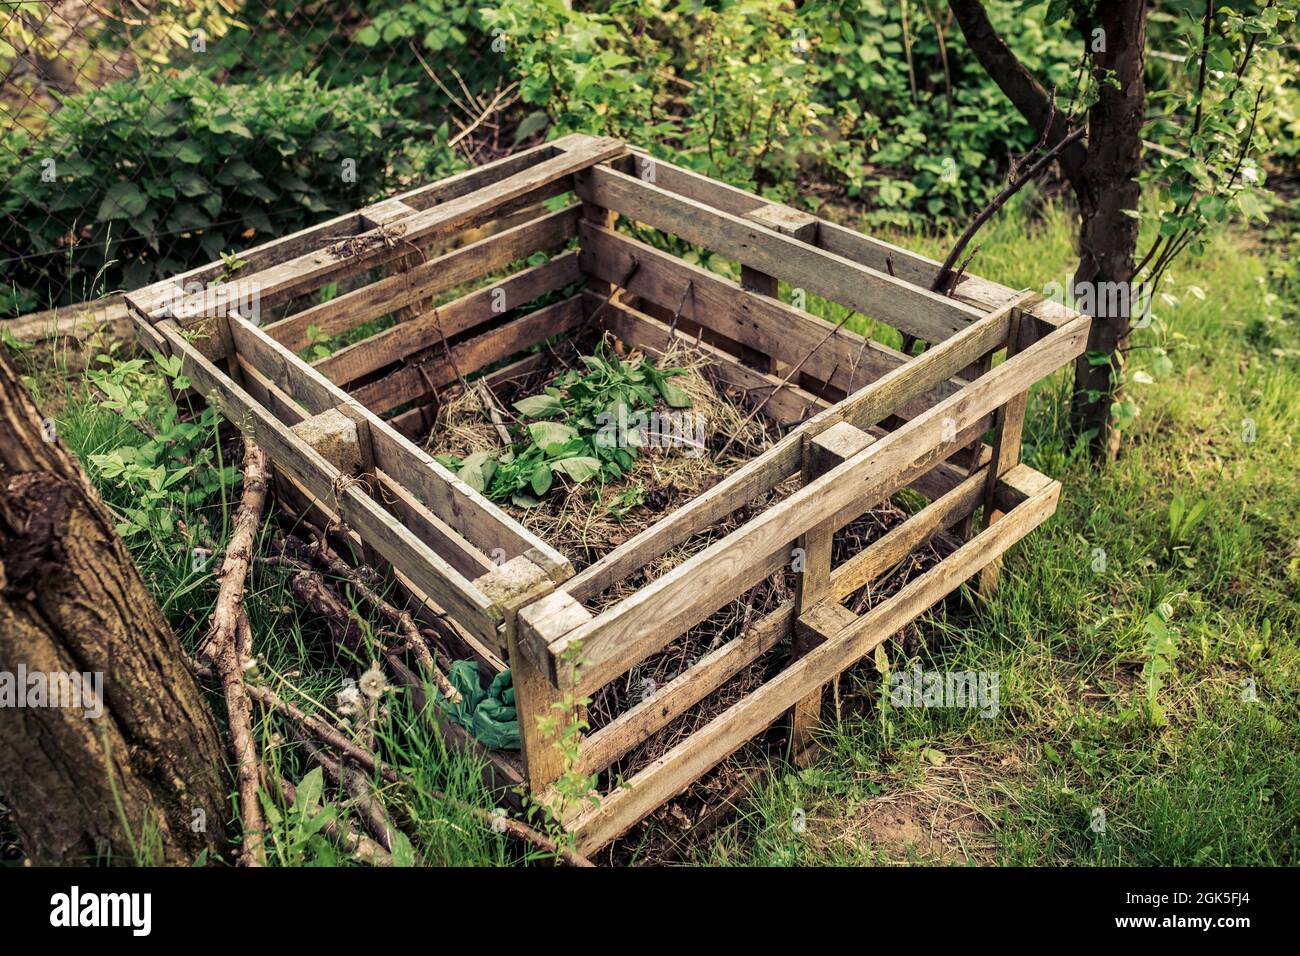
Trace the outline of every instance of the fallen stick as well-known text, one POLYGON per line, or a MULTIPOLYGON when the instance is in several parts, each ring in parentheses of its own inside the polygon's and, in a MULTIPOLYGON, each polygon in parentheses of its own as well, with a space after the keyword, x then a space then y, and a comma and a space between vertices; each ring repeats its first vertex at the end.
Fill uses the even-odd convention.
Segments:
POLYGON ((219 576, 221 582, 209 629, 198 651, 199 661, 210 666, 220 680, 227 709, 232 748, 236 762, 236 773, 243 830, 243 846, 239 862, 242 866, 261 866, 265 862, 264 839, 265 823, 258 793, 261 782, 259 769, 260 761, 253 735, 250 705, 243 677, 245 656, 251 655, 251 634, 243 607, 245 582, 267 496, 269 469, 267 456, 256 444, 246 440, 244 454, 243 493, 219 576))
POLYGON ((373 774, 377 773, 389 782, 400 783, 403 778, 394 770, 380 761, 373 754, 356 744, 344 733, 320 718, 306 713, 295 705, 285 701, 266 685, 249 685, 248 690, 249 696, 281 713, 296 723, 318 740, 329 745, 373 774))
POLYGON ((385 851, 391 852, 393 835, 397 828, 382 805, 371 793, 369 781, 356 768, 333 758, 301 729, 295 729, 295 735, 313 759, 317 761, 333 784, 343 788, 351 795, 353 803, 359 811, 370 833, 385 851))
MULTIPOLYGON (((326 553, 321 548, 301 543, 291 535, 284 535, 282 541, 282 553, 300 566, 307 562, 315 563, 332 574, 345 580, 372 607, 397 627, 404 640, 403 649, 410 649, 443 695, 454 704, 461 704, 462 696, 438 667, 419 628, 409 614, 395 607, 369 585, 356 570, 338 558, 326 553), (296 551, 296 555, 288 555, 290 550, 296 551)), ((318 596, 313 602, 322 613, 338 613, 329 607, 329 602, 318 596)), ((300 589, 307 590, 307 583, 295 579, 295 594, 300 589)), ((355 613, 346 611, 349 617, 355 619, 355 613)), ((321 587, 326 586, 322 578, 321 587)))
POLYGON ((504 448, 508 449, 512 448, 512 441, 508 430, 501 415, 496 399, 486 382, 481 379, 474 383, 475 390, 488 413, 499 440, 504 448))

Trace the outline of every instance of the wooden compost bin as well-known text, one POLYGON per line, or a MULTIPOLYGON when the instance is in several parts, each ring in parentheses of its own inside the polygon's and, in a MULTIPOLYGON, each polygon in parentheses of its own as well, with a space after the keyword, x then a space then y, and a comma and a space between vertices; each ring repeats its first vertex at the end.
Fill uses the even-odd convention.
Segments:
POLYGON ((797 547, 804 562, 794 597, 581 742, 582 767, 593 774, 608 767, 780 643, 792 640, 792 653, 779 672, 591 805, 575 808, 564 820, 585 852, 602 847, 788 713, 794 754, 803 754, 818 719, 823 686, 979 572, 991 587, 1001 554, 1054 512, 1061 485, 1019 462, 1026 391, 1084 351, 1090 320, 1054 303, 967 275, 949 298, 928 290, 939 267, 932 260, 657 160, 612 139, 574 134, 244 252, 237 270, 219 262, 130 294, 128 303, 145 339, 162 353, 179 356, 194 388, 267 451, 278 472, 281 492, 339 522, 351 543, 429 612, 453 623, 461 648, 488 671, 513 666, 523 754, 490 754, 500 786, 524 783, 540 797, 564 771, 559 750, 541 735, 536 721, 569 693, 590 695, 789 564, 797 547), (715 378, 747 394, 788 431, 774 446, 583 570, 439 464, 410 438, 429 429, 439 392, 481 369, 491 382, 540 362, 531 347, 594 326, 653 356, 677 336, 700 342, 715 378), (860 312, 929 347, 913 358, 781 302, 777 280, 860 312), (796 488, 623 600, 591 611, 602 592, 779 488, 796 488), (930 502, 862 551, 832 567, 833 533, 906 486, 930 502), (859 616, 841 603, 936 535, 951 529, 963 542, 934 566, 859 616), (635 240, 615 227, 619 216, 734 259, 743 266, 741 285, 635 240), (387 315, 396 323, 314 362, 302 358, 313 329, 335 336, 387 315), (540 251, 548 261, 498 279, 503 269, 540 251), (434 307, 439 295, 478 282, 473 291, 434 307), (340 293, 324 302, 319 290, 333 282, 340 293), (558 196, 578 199, 553 212, 558 196))

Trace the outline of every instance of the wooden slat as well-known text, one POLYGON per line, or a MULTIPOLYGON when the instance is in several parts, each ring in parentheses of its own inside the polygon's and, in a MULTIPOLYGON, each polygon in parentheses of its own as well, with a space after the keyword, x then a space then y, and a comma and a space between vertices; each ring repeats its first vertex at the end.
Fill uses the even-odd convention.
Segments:
MULTIPOLYGON (((840 528, 833 517, 809 529, 799 538, 797 547, 802 551, 803 567, 797 579, 795 600, 797 616, 801 619, 794 636, 792 651, 794 657, 802 656, 825 636, 803 625, 802 618, 805 613, 829 598, 832 588, 832 566, 834 533, 840 528)), ((842 421, 815 436, 804 437, 802 478, 805 485, 864 450, 875 440, 870 434, 842 421)), ((814 744, 814 733, 820 724, 823 687, 818 685, 796 704, 790 714, 792 752, 796 763, 802 766, 808 761, 814 744)))
MULTIPOLYGON (((618 581, 748 501, 754 500, 793 474, 800 467, 803 435, 814 435, 841 420, 867 430, 948 379, 975 358, 1006 339, 1011 306, 998 311, 848 397, 838 405, 815 416, 796 431, 695 499, 622 545, 574 577, 565 590, 584 601, 618 581)), ((611 307, 615 316, 622 315, 625 309, 611 307)), ((647 316, 642 323, 655 324, 647 316)))
POLYGON ((384 278, 265 326, 265 332, 295 352, 308 346, 307 329, 313 325, 324 335, 335 336, 388 313, 429 298, 461 284, 479 279, 537 251, 550 253, 559 249, 575 235, 579 205, 575 204, 416 265, 408 272, 384 278))
MULTIPOLYGON (((615 139, 589 137, 587 142, 475 192, 456 198, 381 229, 364 232, 350 242, 315 251, 249 275, 241 272, 240 281, 256 288, 264 306, 297 293, 317 288, 337 275, 377 265, 410 253, 412 243, 441 236, 492 217, 513 201, 536 202, 542 197, 544 188, 558 181, 567 181, 575 171, 621 154, 625 147, 615 139)), ((171 315, 182 324, 206 316, 221 315, 228 304, 221 285, 185 298, 171 308, 171 315)))
MULTIPOLYGON (((584 317, 580 299, 576 296, 550 305, 452 347, 453 364, 467 375, 490 364, 507 359, 551 337, 570 331, 583 323, 584 317)), ((455 369, 439 349, 420 364, 406 366, 372 383, 357 388, 353 395, 378 415, 403 404, 424 399, 456 380, 455 369)))
POLYGON ((348 407, 369 424, 377 466, 407 488, 424 505, 487 555, 501 548, 508 557, 537 551, 537 559, 563 577, 573 573, 569 560, 527 530, 398 433, 366 407, 255 326, 239 318, 231 318, 230 325, 238 354, 313 414, 334 407, 348 407))
POLYGON ((973 538, 950 556, 908 584, 738 702, 628 780, 627 785, 602 798, 600 805, 565 821, 582 851, 590 853, 609 842, 758 734, 811 689, 835 677, 946 596, 989 561, 1016 543, 1054 511, 1061 486, 1055 482, 1009 513, 1005 519, 973 538))
MULTIPOLYGON (((902 280, 923 289, 930 289, 941 263, 901 247, 824 219, 819 219, 813 243, 822 249, 864 265, 878 272, 892 273, 902 280)), ((654 169, 654 182, 660 187, 700 201, 738 216, 744 216, 767 204, 767 200, 752 193, 648 156, 640 149, 632 146, 631 151, 637 164, 650 160, 654 169)), ((952 297, 981 311, 1001 308, 1018 293, 1005 286, 967 272, 952 297)), ((1052 326, 1058 326, 1077 317, 1077 312, 1055 302, 1044 301, 1036 304, 1030 314, 1052 326)))
MULTIPOLYGON (((527 269, 393 326, 312 363, 321 373, 340 386, 345 386, 368 374, 423 350, 438 347, 442 336, 451 339, 495 319, 537 298, 580 281, 582 277, 576 252, 569 252, 543 264, 527 269)), ((478 369, 461 369, 465 375, 478 369)))
MULTIPOLYGON (((775 299, 748 292, 729 280, 631 238, 584 223, 580 226, 580 259, 584 272, 606 281, 621 281, 628 274, 633 256, 639 264, 628 285, 629 292, 673 311, 681 303, 681 317, 702 325, 722 335, 791 365, 803 362, 802 372, 847 394, 906 363, 907 356, 842 327, 828 338, 835 325, 775 299), (682 297, 689 281, 691 294, 682 297)), ((955 386, 948 386, 935 395, 935 401, 951 392, 955 386)))
POLYGON ((738 216, 723 212, 603 166, 594 166, 579 191, 580 198, 607 206, 634 220, 642 222, 745 263, 802 288, 930 341, 941 341, 983 315, 979 310, 917 287, 860 264, 789 237, 738 216))
POLYGON ((574 641, 582 642, 584 665, 579 672, 578 690, 586 691, 600 686, 659 648, 681 630, 734 597, 736 590, 751 585, 754 569, 793 539, 829 516, 864 510, 959 449, 947 436, 957 435, 1024 388, 1065 364, 1083 349, 1089 324, 1084 318, 1064 326, 1034 346, 1007 361, 976 382, 893 431, 854 458, 807 485, 739 529, 682 563, 615 607, 548 648, 552 661, 560 657, 574 641))
POLYGON ((317 500, 332 502, 338 513, 366 542, 440 606, 455 614, 461 625, 478 636, 495 642, 499 619, 487 599, 452 566, 355 486, 339 481, 338 471, 207 359, 186 339, 173 322, 165 321, 156 326, 173 354, 182 358, 183 374, 193 382, 197 391, 214 401, 223 416, 265 449, 272 462, 301 484, 317 500))

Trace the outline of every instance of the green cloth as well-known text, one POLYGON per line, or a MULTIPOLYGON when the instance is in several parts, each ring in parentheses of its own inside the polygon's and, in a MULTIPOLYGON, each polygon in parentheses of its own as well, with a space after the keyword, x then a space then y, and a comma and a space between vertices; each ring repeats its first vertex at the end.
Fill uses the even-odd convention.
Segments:
POLYGON ((485 692, 481 687, 477 664, 472 660, 461 660, 453 664, 448 675, 449 682, 462 694, 462 702, 457 706, 442 696, 438 695, 438 703, 452 719, 466 729, 481 743, 493 750, 519 750, 521 745, 511 673, 508 669, 496 675, 485 692))

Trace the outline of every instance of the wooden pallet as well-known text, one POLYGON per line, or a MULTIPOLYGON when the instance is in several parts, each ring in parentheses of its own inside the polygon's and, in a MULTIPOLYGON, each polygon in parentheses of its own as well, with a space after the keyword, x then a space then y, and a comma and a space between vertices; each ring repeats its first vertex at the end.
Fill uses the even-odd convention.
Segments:
POLYGON ((590 695, 789 564, 795 547, 804 559, 795 597, 580 743, 582 769, 602 772, 780 643, 793 639, 796 653, 774 676, 592 805, 576 808, 563 820, 585 852, 607 844, 787 714, 796 753, 814 738, 824 686, 976 574, 993 587, 1001 554, 1054 512, 1061 486, 1018 461, 1027 390, 1084 350, 1089 319, 1050 302, 969 275, 950 298, 928 291, 939 264, 894 246, 662 162, 612 139, 574 134, 242 253, 243 266, 231 275, 220 262, 137 291, 126 300, 147 344, 180 359, 195 388, 269 453, 284 495, 340 524, 351 542, 421 606, 454 621, 464 650, 489 670, 512 666, 523 741, 521 758, 490 754, 499 785, 523 782, 541 797, 565 770, 559 749, 541 735, 536 721, 568 696, 590 695), (498 382, 538 367, 537 344, 595 327, 654 355, 680 337, 701 343, 717 379, 743 391, 787 431, 775 446, 583 570, 437 463, 410 438, 428 429, 441 390, 482 369, 498 382), (669 552, 793 480, 795 489, 622 601, 592 612, 597 597, 669 552), (779 281, 855 309, 930 347, 912 358, 781 301, 779 281), (923 494, 930 503, 861 552, 833 564, 832 534, 905 487, 923 494), (956 551, 860 616, 842 602, 949 528, 966 537, 956 551), (618 216, 727 256, 742 265, 739 285, 640 241, 615 226, 618 216), (385 316, 396 321, 315 362, 300 357, 313 331, 338 336, 385 316), (500 277, 508 267, 540 251, 547 261, 500 277), (323 302, 318 290, 331 282, 342 292, 323 302))

